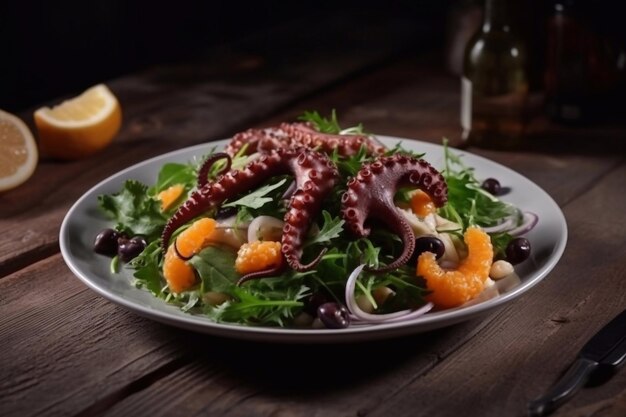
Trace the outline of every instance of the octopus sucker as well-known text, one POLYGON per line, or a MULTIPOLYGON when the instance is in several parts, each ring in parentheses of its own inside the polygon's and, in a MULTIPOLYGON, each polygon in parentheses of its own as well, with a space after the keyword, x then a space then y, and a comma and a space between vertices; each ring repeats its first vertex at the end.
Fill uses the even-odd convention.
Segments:
POLYGON ((390 156, 381 156, 371 163, 364 165, 354 178, 348 181, 347 189, 341 200, 342 204, 341 212, 348 229, 358 237, 367 237, 371 230, 363 225, 370 219, 375 219, 384 223, 402 239, 404 246, 402 253, 386 266, 370 270, 374 272, 388 272, 404 264, 410 259, 415 247, 415 238, 412 228, 395 205, 393 200, 399 186, 412 185, 426 193, 432 200, 436 207, 442 207, 447 201, 447 186, 442 175, 426 161, 400 154, 390 156))
MULTIPOLYGON (((333 164, 331 169, 328 164, 328 156, 306 148, 299 148, 281 148, 268 153, 264 160, 255 160, 247 164, 241 171, 233 170, 224 173, 219 177, 193 192, 187 201, 182 204, 167 223, 162 234, 162 249, 166 252, 172 235, 176 230, 191 220, 217 207, 227 200, 245 193, 258 187, 270 178, 280 175, 294 174, 296 190, 290 200, 284 219, 282 242, 289 243, 282 246, 282 253, 286 262, 293 270, 302 271, 312 269, 321 258, 321 254, 308 264, 301 264, 304 239, 313 220, 321 210, 322 201, 331 193, 339 174, 333 164), (312 176, 310 175, 312 171, 317 172, 312 176)), ((251 279, 276 275, 279 271, 275 269, 251 273, 241 278, 241 282, 251 279)))
POLYGON ((327 154, 331 154, 336 150, 341 157, 356 155, 363 145, 368 155, 379 155, 385 152, 386 148, 368 135, 350 134, 343 135, 323 133, 316 130, 308 123, 283 123, 278 126, 261 129, 249 129, 234 135, 226 149, 226 153, 233 155, 239 153, 245 145, 245 154, 251 154, 255 152, 265 153, 277 148, 302 146, 320 151, 327 154))

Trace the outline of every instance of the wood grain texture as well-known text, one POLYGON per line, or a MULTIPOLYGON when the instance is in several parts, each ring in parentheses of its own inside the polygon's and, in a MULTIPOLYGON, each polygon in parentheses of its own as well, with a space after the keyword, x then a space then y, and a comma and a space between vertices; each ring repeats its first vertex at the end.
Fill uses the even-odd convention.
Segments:
POLYGON ((231 416, 272 415, 352 415, 358 410, 377 404, 385 398, 392 395, 413 379, 431 369, 449 353, 466 343, 484 324, 480 319, 451 328, 415 336, 371 343, 319 346, 286 346, 251 343, 228 342, 210 347, 198 343, 195 350, 205 352, 194 361, 145 390, 122 401, 108 411, 107 415, 133 415, 139 410, 149 409, 146 414, 162 416, 227 415, 231 416), (174 398, 184 385, 190 390, 182 389, 182 396, 174 398))
POLYGON ((168 363, 167 359, 175 349, 173 342, 176 334, 168 328, 140 318, 98 296, 70 273, 58 254, 6 278, 0 282, 0 367, 2 374, 0 381, 0 415, 39 415, 54 416, 69 415, 123 389, 128 385, 168 363))

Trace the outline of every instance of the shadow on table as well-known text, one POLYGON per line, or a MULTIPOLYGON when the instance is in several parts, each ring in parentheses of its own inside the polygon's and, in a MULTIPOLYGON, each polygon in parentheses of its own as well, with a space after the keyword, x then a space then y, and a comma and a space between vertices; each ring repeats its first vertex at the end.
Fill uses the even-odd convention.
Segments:
MULTIPOLYGON (((181 331, 178 341, 192 357, 195 364, 218 372, 223 371, 229 378, 236 378, 239 384, 248 385, 253 391, 260 391, 273 396, 294 395, 311 399, 343 391, 351 390, 372 382, 385 380, 390 384, 398 384, 426 372, 468 340, 481 326, 481 318, 465 323, 425 333, 376 341, 340 344, 315 344, 309 345, 254 342, 218 338, 181 331), (397 375, 403 373, 403 378, 397 375)), ((388 388, 393 391, 398 388, 388 388)))

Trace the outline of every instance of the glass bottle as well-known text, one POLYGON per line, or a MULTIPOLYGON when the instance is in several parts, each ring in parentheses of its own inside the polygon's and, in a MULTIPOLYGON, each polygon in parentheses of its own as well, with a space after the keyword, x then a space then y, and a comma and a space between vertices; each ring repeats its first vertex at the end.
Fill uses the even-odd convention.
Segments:
POLYGON ((527 123, 526 107, 529 87, 526 64, 526 51, 521 39, 511 30, 508 0, 486 0, 482 25, 466 46, 461 84, 461 124, 463 131, 462 138, 470 145, 489 148, 513 148, 521 143, 527 123))

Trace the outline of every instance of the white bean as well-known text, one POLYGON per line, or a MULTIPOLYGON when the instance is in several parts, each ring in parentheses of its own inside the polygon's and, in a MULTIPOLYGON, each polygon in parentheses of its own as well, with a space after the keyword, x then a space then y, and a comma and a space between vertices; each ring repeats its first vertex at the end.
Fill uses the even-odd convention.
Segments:
POLYGON ((514 268, 512 264, 504 260, 498 260, 492 264, 490 269, 489 276, 494 280, 498 280, 503 278, 513 273, 514 272, 514 268))
POLYGON ((376 288, 373 292, 372 290, 372 295, 374 299, 379 306, 383 304, 390 297, 396 294, 395 293, 391 288, 384 286, 386 287, 382 287, 376 288))
POLYGON ((355 298, 355 300, 359 308, 365 312, 370 314, 374 312, 374 306, 369 299, 369 298, 364 295, 360 295, 355 298))
POLYGON ((294 326, 299 327, 311 327, 312 324, 315 318, 307 313, 305 312, 301 312, 301 313, 294 317, 293 322, 294 326))

